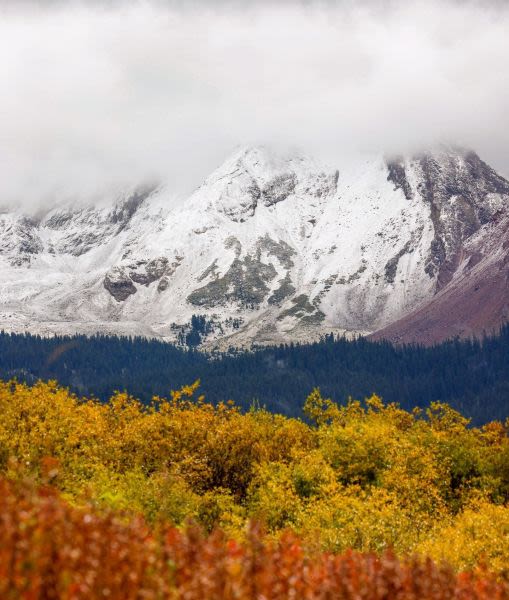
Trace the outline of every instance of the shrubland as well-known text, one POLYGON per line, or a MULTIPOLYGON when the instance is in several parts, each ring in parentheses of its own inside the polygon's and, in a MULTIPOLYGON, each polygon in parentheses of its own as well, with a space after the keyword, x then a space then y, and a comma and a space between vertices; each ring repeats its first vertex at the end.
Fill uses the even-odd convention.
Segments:
MULTIPOLYGON (((128 529, 141 514, 148 537, 173 525, 186 545, 192 521, 205 533, 224 536, 214 552, 249 552, 250 521, 264 524, 264 546, 277 553, 282 543, 307 556, 342 556, 343 564, 367 564, 377 556, 423 556, 448 565, 458 573, 485 567, 505 578, 509 564, 509 448, 508 423, 493 422, 478 429, 445 404, 433 403, 425 410, 406 411, 375 396, 341 406, 325 398, 315 389, 305 402, 306 421, 286 417, 255 408, 244 413, 231 402, 211 405, 199 393, 198 382, 144 405, 124 392, 115 394, 108 403, 78 397, 53 382, 26 385, 18 382, 1 382, 0 387, 0 465, 7 497, 29 481, 32 486, 53 490, 69 515, 91 510, 95 519, 111 519, 128 529)), ((394 569, 406 569, 412 559, 403 559, 394 569)), ((411 569, 427 569, 424 562, 417 562, 411 569)), ((439 578, 442 567, 433 566, 439 578)))
POLYGON ((141 518, 126 518, 113 511, 99 511, 90 506, 75 507, 62 500, 54 489, 42 486, 37 490, 30 484, 0 480, 0 598, 7 600, 84 600, 104 598, 111 600, 165 599, 172 600, 441 600, 509 600, 509 584, 503 579, 478 568, 472 571, 456 573, 449 567, 418 558, 398 558, 390 551, 381 555, 349 551, 339 554, 310 551, 294 533, 286 532, 276 539, 267 538, 256 526, 250 526, 240 542, 230 538, 218 529, 206 537, 195 525, 177 529, 166 525, 150 526, 141 518))

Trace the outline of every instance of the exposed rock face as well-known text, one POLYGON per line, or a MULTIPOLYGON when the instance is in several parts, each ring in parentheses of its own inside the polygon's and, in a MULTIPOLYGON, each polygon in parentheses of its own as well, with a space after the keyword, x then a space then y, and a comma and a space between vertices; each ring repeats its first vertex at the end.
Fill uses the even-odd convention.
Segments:
POLYGON ((509 184, 472 152, 447 146, 415 157, 363 157, 341 165, 328 166, 301 155, 278 156, 264 148, 240 149, 186 199, 177 199, 165 188, 142 188, 101 206, 57 207, 37 221, 15 212, 0 214, 0 327, 23 330, 27 322, 35 333, 105 332, 157 336, 170 340, 184 338, 193 314, 214 325, 206 335, 207 343, 239 344, 308 341, 326 333, 369 333, 380 330, 394 340, 433 341, 441 335, 466 335, 494 327, 507 318, 507 237, 504 223, 509 219, 509 184))
POLYGON ((43 251, 43 245, 37 230, 37 222, 31 219, 21 215, 5 214, 0 214, 0 255, 6 256, 12 266, 28 266, 34 256, 43 251))
POLYGON ((412 188, 407 178, 404 160, 404 157, 399 156, 387 160, 388 175, 387 179, 396 185, 394 190, 401 189, 408 200, 411 200, 413 196, 412 188))
POLYGON ((273 179, 266 184, 261 194, 265 206, 271 206, 287 199, 295 190, 297 183, 297 179, 295 173, 284 173, 274 177, 273 179))
POLYGON ((233 221, 242 223, 254 214, 260 198, 261 192, 256 181, 246 173, 239 172, 234 174, 232 179, 221 196, 222 212, 233 221))
POLYGON ((117 204, 111 212, 109 213, 108 218, 111 223, 118 226, 118 231, 122 231, 128 224, 136 212, 147 198, 156 190, 155 186, 144 186, 136 190, 123 201, 117 204))
POLYGON ((112 239, 128 227, 131 220, 139 208, 156 189, 153 187, 142 187, 126 197, 116 202, 114 206, 101 209, 92 207, 57 209, 51 212, 42 223, 43 227, 61 235, 55 238, 52 248, 55 253, 68 254, 75 256, 80 256, 112 239))
POLYGON ((134 270, 130 271, 130 278, 135 282, 147 286, 151 283, 160 279, 166 272, 168 268, 169 262, 166 257, 160 257, 147 261, 139 261, 136 267, 143 267, 142 271, 134 270))
POLYGON ((113 267, 105 276, 103 283, 104 286, 113 297, 119 302, 125 301, 130 296, 136 293, 136 288, 132 280, 123 268, 119 267, 113 267))
POLYGON ((413 250, 410 240, 398 251, 394 257, 393 257, 386 263, 384 271, 385 271, 384 275, 387 283, 394 283, 396 276, 399 263, 400 260, 405 254, 413 252, 413 250))
POLYGON ((124 262, 122 265, 113 267, 106 275, 104 279, 103 285, 118 302, 125 301, 130 296, 137 292, 136 284, 142 285, 146 287, 155 282, 159 281, 157 288, 158 292, 162 292, 169 288, 171 279, 182 260, 182 257, 178 257, 170 264, 169 258, 163 257, 159 257, 149 260, 140 260, 133 262, 124 262))
POLYGON ((225 166, 226 173, 217 179, 213 177, 204 184, 213 189, 218 182, 221 189, 218 199, 219 210, 233 221, 242 224, 255 215, 258 206, 272 207, 279 203, 289 200, 300 194, 313 195, 317 197, 327 197, 336 193, 339 174, 337 170, 328 173, 319 170, 313 173, 306 172, 300 181, 297 170, 288 170, 288 161, 284 161, 264 149, 249 149, 242 152, 225 166))
POLYGON ((474 153, 461 150, 453 152, 444 152, 437 157, 429 154, 424 154, 418 158, 421 174, 421 180, 418 189, 430 206, 435 234, 430 249, 430 253, 425 270, 432 279, 437 274, 437 289, 440 289, 450 281, 460 262, 463 243, 483 225, 491 220, 495 214, 504 204, 503 197, 509 195, 509 183, 497 174, 474 153))

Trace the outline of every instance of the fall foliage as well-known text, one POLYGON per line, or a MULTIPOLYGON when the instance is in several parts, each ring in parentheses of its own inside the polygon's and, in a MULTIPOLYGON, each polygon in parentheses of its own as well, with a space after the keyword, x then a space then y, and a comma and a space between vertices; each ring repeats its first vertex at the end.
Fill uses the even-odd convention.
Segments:
MULTIPOLYGON (((154 535, 171 525, 181 547, 195 534, 185 526, 190 519, 213 538, 200 538, 200 553, 212 543, 215 552, 249 552, 249 522, 262 522, 266 532, 261 543, 270 556, 295 543, 304 556, 315 556, 314 568, 335 572, 353 563, 371 575, 391 561, 400 569, 432 569, 435 577, 461 581, 438 565, 446 562, 456 572, 474 572, 481 564, 505 578, 509 563, 509 443, 507 423, 493 422, 481 428, 469 427, 468 421, 445 404, 434 403, 425 411, 406 411, 393 404, 386 405, 377 396, 339 406, 314 391, 305 402, 306 422, 256 409, 244 413, 232 403, 210 405, 199 394, 197 383, 171 393, 168 399, 156 397, 148 407, 124 393, 116 393, 109 403, 79 398, 53 382, 30 385, 3 381, 0 385, 0 465, 5 487, 29 480, 35 485, 58 490, 57 514, 69 514, 69 529, 85 507, 104 529, 104 539, 113 539, 115 530, 141 561, 144 554, 138 547, 156 544, 154 535), (397 561, 389 552, 399 557, 424 556, 437 563, 397 561)), ((48 504, 42 517, 37 516, 30 548, 38 538, 37 527, 50 527, 53 517, 48 504)), ((30 506, 46 506, 43 491, 30 506)), ((6 496, 21 493, 12 487, 6 496)), ((461 598, 497 597, 468 595, 461 598)), ((2 550, 13 552, 8 544, 2 550)))
POLYGON ((44 487, 37 492, 33 487, 0 480, 0 597, 6 600, 53 598, 63 600, 106 598, 113 600, 155 599, 220 600, 300 599, 309 600, 505 600, 509 598, 509 584, 481 570, 457 574, 451 569, 428 560, 398 558, 390 551, 380 555, 348 551, 341 555, 306 551, 296 535, 286 531, 277 541, 263 536, 256 527, 248 528, 242 542, 229 539, 219 529, 206 537, 196 528, 149 527, 141 518, 126 520, 110 512, 99 514, 89 507, 76 508, 62 501, 54 490, 44 487))

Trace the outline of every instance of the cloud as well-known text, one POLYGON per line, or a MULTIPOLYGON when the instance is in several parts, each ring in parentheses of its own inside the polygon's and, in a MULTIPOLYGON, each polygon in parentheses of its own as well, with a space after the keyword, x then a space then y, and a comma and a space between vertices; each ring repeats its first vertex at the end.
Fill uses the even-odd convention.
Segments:
POLYGON ((138 1, 71 2, 4 1, 0 10, 0 162, 3 174, 0 180, 0 204, 19 203, 30 206, 65 198, 82 198, 105 194, 117 185, 132 185, 151 177, 165 180, 178 191, 194 187, 238 144, 265 143, 280 147, 299 146, 317 155, 339 155, 360 149, 378 152, 404 151, 446 140, 472 146, 504 173, 509 175, 509 36, 509 10, 506 3, 445 0, 310 2, 204 2, 138 1))

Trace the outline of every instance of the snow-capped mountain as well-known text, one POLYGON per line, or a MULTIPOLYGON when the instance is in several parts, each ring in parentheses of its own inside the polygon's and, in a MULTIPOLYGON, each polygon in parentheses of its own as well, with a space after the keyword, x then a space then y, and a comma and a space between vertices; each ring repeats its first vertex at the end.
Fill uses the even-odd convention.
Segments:
MULTIPOLYGON (((369 333, 379 331, 429 305, 490 257, 494 241, 503 245, 502 236, 493 233, 509 215, 509 184, 472 152, 446 146, 414 157, 364 157, 346 164, 328 166, 302 155, 279 156, 264 148, 239 149, 188 198, 176 198, 166 186, 146 187, 123 195, 107 206, 57 206, 38 219, 12 210, 0 214, 0 328, 39 333, 98 332, 148 335, 174 340, 188 330, 192 315, 205 315, 207 342, 237 345, 313 339, 325 332, 369 333)), ((507 306, 507 294, 499 305, 507 306)))

